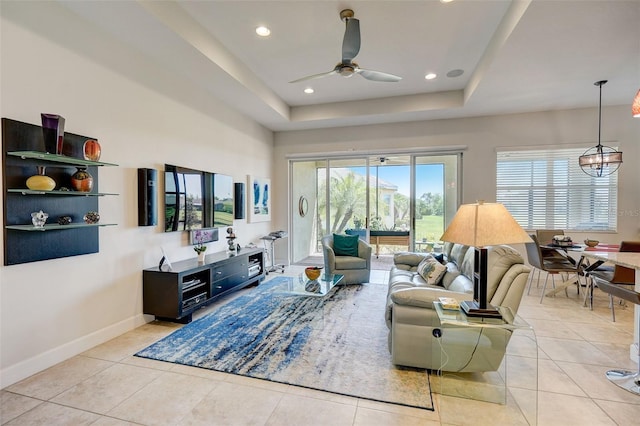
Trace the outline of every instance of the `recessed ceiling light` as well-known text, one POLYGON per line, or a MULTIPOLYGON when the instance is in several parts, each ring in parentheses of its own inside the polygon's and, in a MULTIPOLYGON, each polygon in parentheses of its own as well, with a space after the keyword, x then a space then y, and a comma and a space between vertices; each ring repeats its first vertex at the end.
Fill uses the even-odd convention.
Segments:
POLYGON ((314 89, 309 87, 304 89, 304 93, 309 94, 310 94, 314 93, 314 89))
POLYGON ((256 28, 256 34, 257 34, 262 37, 264 37, 269 36, 271 32, 270 29, 264 26, 260 26, 256 28))
POLYGON ((464 70, 460 69, 455 69, 450 71, 445 75, 448 77, 453 78, 461 76, 464 72, 464 70))
POLYGON ((425 75, 425 79, 427 80, 431 80, 436 78, 437 76, 437 74, 433 73, 429 73, 425 75))
POLYGON ((441 3, 448 3, 453 1, 455 0, 440 0, 441 3))

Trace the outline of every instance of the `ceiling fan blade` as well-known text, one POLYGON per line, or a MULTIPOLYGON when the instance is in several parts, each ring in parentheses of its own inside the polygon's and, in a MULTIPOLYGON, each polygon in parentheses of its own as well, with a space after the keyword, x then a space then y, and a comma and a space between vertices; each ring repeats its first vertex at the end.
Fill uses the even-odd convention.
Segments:
POLYGON ((343 63, 349 63, 356 57, 359 52, 361 43, 360 36, 359 20, 355 18, 346 18, 346 27, 342 49, 342 59, 343 63))
POLYGON ((304 77, 288 82, 291 83, 295 83, 310 80, 321 78, 325 77, 330 75, 337 74, 337 70, 335 69, 328 72, 321 73, 304 77))
POLYGON ((397 82, 403 78, 392 74, 385 73, 377 71, 369 70, 359 68, 355 71, 366 79, 373 81, 386 82, 397 82))

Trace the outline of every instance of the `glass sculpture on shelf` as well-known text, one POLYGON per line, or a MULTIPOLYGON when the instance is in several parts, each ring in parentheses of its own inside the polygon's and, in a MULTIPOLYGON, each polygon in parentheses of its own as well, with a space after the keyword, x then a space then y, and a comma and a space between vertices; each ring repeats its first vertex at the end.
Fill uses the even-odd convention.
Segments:
POLYGON ((41 210, 40 211, 31 213, 32 221, 33 225, 37 228, 43 228, 47 220, 49 215, 41 210))

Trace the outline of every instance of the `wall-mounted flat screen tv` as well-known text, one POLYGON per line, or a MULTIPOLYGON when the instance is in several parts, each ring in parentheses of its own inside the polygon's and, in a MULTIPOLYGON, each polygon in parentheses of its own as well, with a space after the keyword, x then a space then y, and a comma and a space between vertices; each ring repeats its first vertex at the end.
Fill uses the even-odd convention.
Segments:
POLYGON ((219 227, 232 226, 234 218, 234 186, 232 177, 216 173, 213 176, 213 227, 219 227))
POLYGON ((204 206, 205 202, 204 197, 205 192, 204 177, 205 173, 201 171, 172 165, 165 165, 165 231, 169 232, 204 228, 208 227, 207 220, 204 210, 204 206))

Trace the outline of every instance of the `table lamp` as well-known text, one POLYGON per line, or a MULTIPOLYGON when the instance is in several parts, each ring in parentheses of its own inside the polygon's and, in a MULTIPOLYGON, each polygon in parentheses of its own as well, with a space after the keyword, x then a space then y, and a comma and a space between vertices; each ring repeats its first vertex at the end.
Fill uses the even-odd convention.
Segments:
POLYGON ((474 284, 474 301, 462 301, 461 307, 468 316, 501 318, 501 315, 497 309, 489 304, 487 300, 487 261, 488 255, 486 247, 494 245, 522 243, 530 242, 531 239, 515 220, 504 206, 499 203, 486 203, 479 201, 478 203, 461 205, 456 214, 440 239, 444 241, 475 247, 473 280, 474 284))

